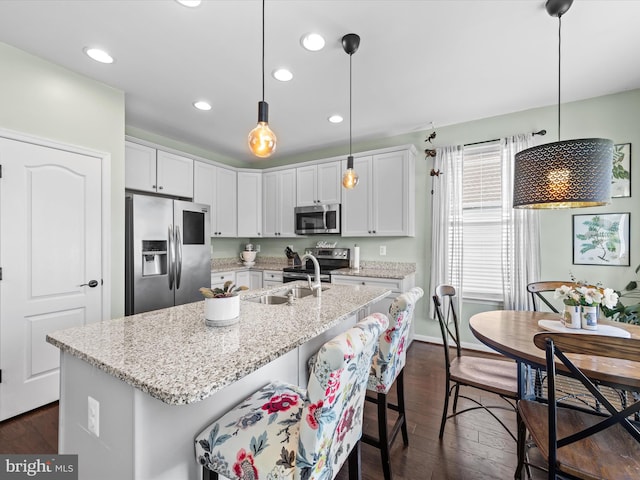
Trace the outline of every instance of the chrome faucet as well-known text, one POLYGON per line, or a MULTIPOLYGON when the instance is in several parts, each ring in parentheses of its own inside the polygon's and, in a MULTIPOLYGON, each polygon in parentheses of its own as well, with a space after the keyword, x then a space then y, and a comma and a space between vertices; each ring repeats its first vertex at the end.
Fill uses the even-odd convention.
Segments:
POLYGON ((311 260, 314 265, 314 272, 315 282, 312 284, 310 275, 307 275, 308 286, 313 292, 314 297, 320 297, 322 289, 321 290, 320 272, 320 268, 319 264, 317 260, 311 253, 306 253, 302 256, 301 261, 302 263, 306 262, 307 259, 311 260))

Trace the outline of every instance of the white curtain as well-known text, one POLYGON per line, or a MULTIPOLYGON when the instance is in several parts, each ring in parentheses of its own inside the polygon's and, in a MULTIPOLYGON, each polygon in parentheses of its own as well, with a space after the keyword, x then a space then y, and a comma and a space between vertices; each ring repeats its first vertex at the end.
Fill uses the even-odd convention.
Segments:
POLYGON ((503 285, 504 310, 526 310, 533 309, 530 297, 526 290, 527 284, 539 280, 540 266, 539 219, 538 210, 513 208, 513 175, 515 154, 520 151, 533 146, 533 136, 528 133, 507 138, 502 140, 502 220, 503 230, 502 253, 503 285))
MULTIPOLYGON (((454 296, 456 312, 460 312, 462 268, 462 172, 463 146, 437 148, 433 169, 440 174, 432 177, 432 228, 431 251, 431 270, 430 287, 433 293, 437 285, 445 283, 453 285, 458 295, 454 296)), ((434 318, 433 302, 429 302, 431 318, 434 318)))

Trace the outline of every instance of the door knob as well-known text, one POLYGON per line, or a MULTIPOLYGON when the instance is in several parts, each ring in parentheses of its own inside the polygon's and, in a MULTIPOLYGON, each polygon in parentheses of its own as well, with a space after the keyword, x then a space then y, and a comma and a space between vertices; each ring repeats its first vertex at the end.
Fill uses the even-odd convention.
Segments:
POLYGON ((92 280, 87 283, 79 285, 79 287, 85 286, 89 286, 91 288, 95 288, 98 284, 99 282, 96 280, 92 280))

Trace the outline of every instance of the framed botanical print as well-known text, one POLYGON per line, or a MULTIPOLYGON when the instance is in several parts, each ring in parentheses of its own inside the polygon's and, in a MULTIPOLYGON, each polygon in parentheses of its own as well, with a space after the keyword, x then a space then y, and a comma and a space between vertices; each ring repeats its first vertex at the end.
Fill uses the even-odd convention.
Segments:
POLYGON ((626 143, 624 144, 618 144, 614 145, 612 181, 612 197, 631 197, 631 143, 626 143))
POLYGON ((573 215, 573 263, 588 265, 630 266, 630 213, 585 214, 573 215))

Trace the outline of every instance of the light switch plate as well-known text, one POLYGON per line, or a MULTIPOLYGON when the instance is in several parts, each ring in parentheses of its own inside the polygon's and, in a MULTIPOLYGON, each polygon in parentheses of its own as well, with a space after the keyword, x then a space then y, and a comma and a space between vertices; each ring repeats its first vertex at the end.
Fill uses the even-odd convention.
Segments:
POLYGON ((380 245, 379 252, 380 256, 386 256, 386 246, 382 245, 381 247, 380 245))
POLYGON ((93 433, 97 437, 99 437, 99 402, 91 396, 88 396, 88 428, 89 432, 93 433))

